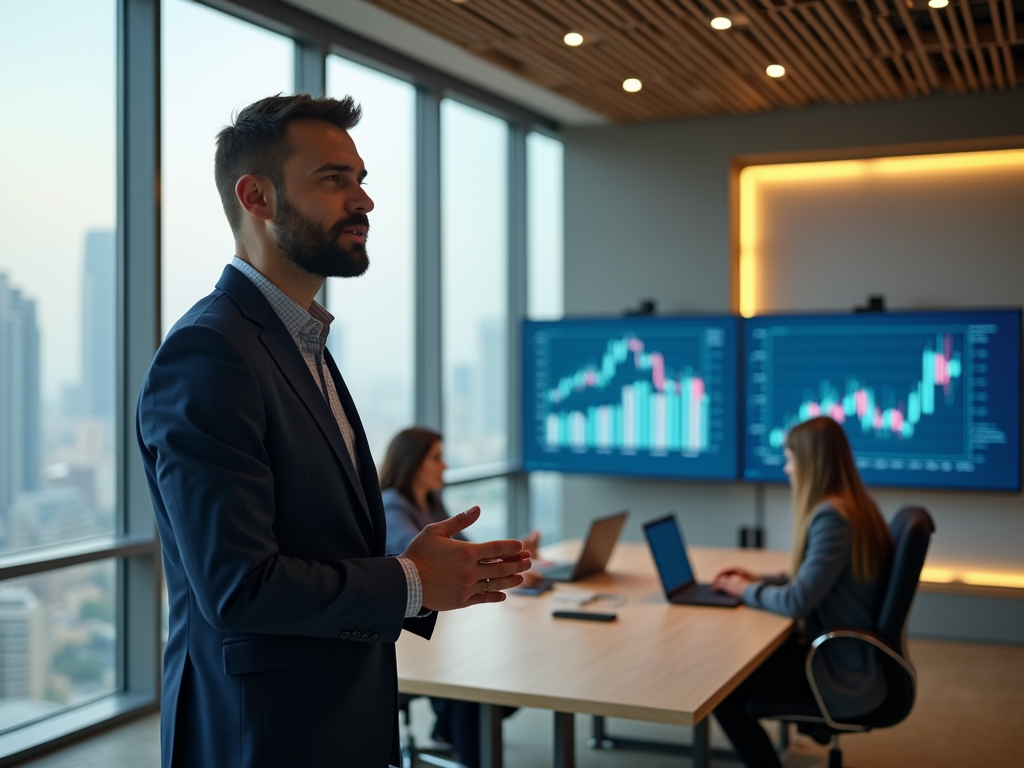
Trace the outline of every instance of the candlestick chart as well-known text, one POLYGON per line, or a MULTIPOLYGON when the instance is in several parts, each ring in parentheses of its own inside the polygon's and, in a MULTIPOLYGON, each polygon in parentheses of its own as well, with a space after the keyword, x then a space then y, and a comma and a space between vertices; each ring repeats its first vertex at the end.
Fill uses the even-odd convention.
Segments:
POLYGON ((744 357, 745 404, 744 476, 748 479, 781 480, 786 433, 797 424, 818 416, 828 416, 843 426, 863 478, 870 483, 885 485, 1011 489, 1020 486, 1020 312, 898 313, 877 315, 764 317, 746 321, 744 357))
POLYGON ((561 321, 556 323, 527 323, 524 328, 524 462, 527 468, 675 477, 734 477, 736 473, 736 321, 732 318, 635 318, 561 321))

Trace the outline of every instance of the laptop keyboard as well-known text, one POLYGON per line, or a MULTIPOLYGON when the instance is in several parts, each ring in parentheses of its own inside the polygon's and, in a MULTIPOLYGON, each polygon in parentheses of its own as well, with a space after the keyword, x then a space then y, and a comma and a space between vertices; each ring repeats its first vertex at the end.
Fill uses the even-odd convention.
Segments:
POLYGON ((569 563, 555 566, 541 571, 542 576, 547 579, 555 581, 567 581, 571 579, 575 568, 575 563, 569 563))

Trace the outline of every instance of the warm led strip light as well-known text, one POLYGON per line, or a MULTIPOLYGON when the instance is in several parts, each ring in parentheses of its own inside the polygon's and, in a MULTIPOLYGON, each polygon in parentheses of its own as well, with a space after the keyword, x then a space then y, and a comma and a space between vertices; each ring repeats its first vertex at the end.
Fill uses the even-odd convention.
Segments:
POLYGON ((944 584, 952 584, 957 583, 974 586, 1011 588, 1024 589, 1024 574, 1000 572, 966 571, 957 571, 952 569, 925 567, 922 571, 920 580, 925 583, 944 584))
MULTIPOLYGON (((1019 149, 849 160, 748 166, 739 172, 739 311, 743 317, 756 315, 757 246, 757 213, 758 185, 767 182, 788 182, 797 183, 815 180, 936 173, 955 171, 974 171, 986 169, 1017 170, 1024 165, 1024 150, 1019 149)), ((1024 586, 1024 578, 1019 585, 1024 586)))

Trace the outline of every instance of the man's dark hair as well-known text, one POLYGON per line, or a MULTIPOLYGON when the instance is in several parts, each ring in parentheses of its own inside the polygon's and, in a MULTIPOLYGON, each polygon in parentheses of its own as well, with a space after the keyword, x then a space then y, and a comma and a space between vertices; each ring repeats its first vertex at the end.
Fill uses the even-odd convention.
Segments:
POLYGON ((235 185, 240 177, 248 174, 262 176, 270 180, 279 194, 283 193, 283 166, 294 150, 284 139, 285 130, 292 121, 304 119, 323 120, 347 131, 356 126, 361 117, 361 109, 350 96, 340 100, 326 97, 315 98, 308 94, 296 94, 289 96, 271 96, 249 105, 239 112, 233 123, 222 129, 217 136, 215 160, 215 181, 232 231, 238 231, 242 218, 242 209, 235 195, 235 185))

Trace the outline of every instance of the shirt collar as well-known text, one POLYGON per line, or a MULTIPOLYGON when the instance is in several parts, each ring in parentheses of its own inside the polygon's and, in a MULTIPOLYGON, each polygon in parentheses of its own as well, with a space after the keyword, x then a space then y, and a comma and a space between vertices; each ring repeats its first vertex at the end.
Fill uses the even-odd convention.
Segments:
POLYGON ((330 326, 335 318, 324 307, 314 300, 309 311, 305 310, 249 263, 234 255, 231 264, 248 278, 261 291, 283 323, 290 336, 301 346, 314 342, 321 352, 326 344, 330 326))

